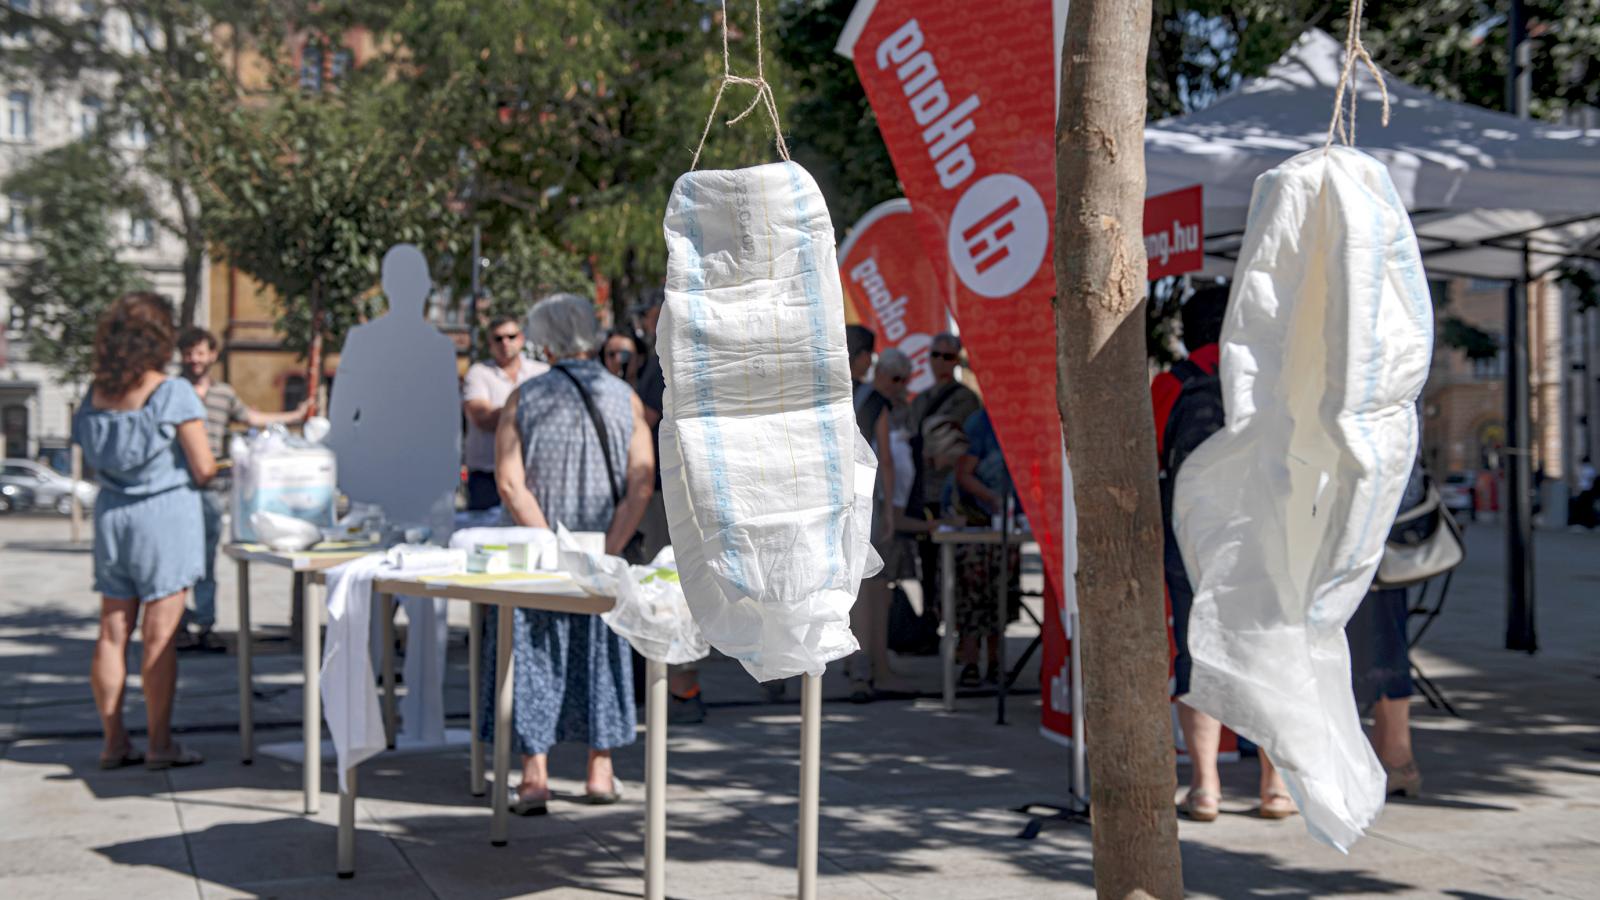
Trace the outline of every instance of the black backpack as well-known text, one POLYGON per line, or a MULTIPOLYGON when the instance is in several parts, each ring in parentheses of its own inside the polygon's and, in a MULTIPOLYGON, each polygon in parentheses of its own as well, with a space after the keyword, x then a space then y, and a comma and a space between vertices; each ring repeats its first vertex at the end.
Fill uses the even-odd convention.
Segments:
POLYGON ((1167 420, 1163 434, 1163 451, 1161 469, 1167 482, 1173 482, 1181 465, 1200 444, 1225 425, 1225 411, 1219 377, 1189 360, 1182 360, 1172 366, 1171 373, 1180 380, 1182 387, 1167 420))
POLYGON ((1164 565, 1169 590, 1189 592, 1190 588, 1172 526, 1172 506, 1176 478, 1183 462, 1207 439, 1225 425, 1225 411, 1219 377, 1189 360, 1183 360, 1173 365, 1171 372, 1181 381, 1182 389, 1171 410, 1163 432, 1160 491, 1165 538, 1164 545, 1164 565))

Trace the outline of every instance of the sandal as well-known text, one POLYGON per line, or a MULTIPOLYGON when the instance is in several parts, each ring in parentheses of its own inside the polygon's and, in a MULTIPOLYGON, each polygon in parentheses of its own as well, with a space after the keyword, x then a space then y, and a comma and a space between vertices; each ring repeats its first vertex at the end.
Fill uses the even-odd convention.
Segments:
POLYGON ((165 754, 147 753, 144 760, 147 770, 161 770, 199 765, 204 762, 204 757, 197 752, 187 749, 174 740, 165 754))
POLYGON ((1180 805, 1179 810, 1189 819, 1199 822, 1213 822, 1218 818, 1220 811, 1220 795, 1212 791, 1195 788, 1191 788, 1180 805))
POLYGON ((542 796, 532 797, 524 797, 516 786, 509 788, 510 800, 508 811, 517 816, 528 817, 545 815, 548 811, 547 806, 550 794, 547 789, 542 796))
POLYGON ((1262 818, 1276 820, 1286 819, 1298 813, 1291 796, 1281 792, 1271 792, 1263 797, 1257 814, 1262 818))
POLYGON ((864 680, 857 679, 851 682, 851 692, 849 698, 850 702, 857 704, 866 704, 872 702, 874 696, 871 684, 864 680))
POLYGON ((1386 775, 1386 796, 1399 796, 1415 799, 1421 796, 1422 775, 1414 759, 1401 766, 1393 768, 1385 767, 1386 775))
POLYGON ((99 760, 99 769, 104 770, 113 770, 145 763, 145 758, 143 754, 133 748, 130 741, 117 756, 100 755, 99 760))
POLYGON ((586 792, 575 800, 576 802, 586 805, 600 806, 613 805, 617 803, 622 799, 623 791, 623 784, 620 779, 613 777, 612 782, 612 791, 602 793, 586 792))

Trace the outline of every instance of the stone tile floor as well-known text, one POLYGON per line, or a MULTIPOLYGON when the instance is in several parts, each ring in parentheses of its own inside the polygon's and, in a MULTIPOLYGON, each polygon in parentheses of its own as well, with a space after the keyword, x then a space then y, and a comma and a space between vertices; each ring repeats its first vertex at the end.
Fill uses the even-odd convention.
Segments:
MULTIPOLYGON (((362 769, 357 878, 334 879, 335 773, 325 770, 322 814, 301 816, 298 766, 269 759, 238 765, 233 656, 184 656, 177 720, 185 741, 209 755, 206 766, 163 773, 96 770, 96 724, 85 681, 96 611, 85 552, 65 546, 65 525, 56 519, 0 518, 0 894, 9 897, 536 897, 554 900, 639 896, 643 808, 638 791, 615 808, 556 802, 547 818, 513 820, 509 847, 490 847, 486 801, 468 796, 465 753, 377 758, 362 769)), ((1599 536, 1544 532, 1539 536, 1541 653, 1532 657, 1502 650, 1501 533, 1480 526, 1469 531, 1470 558, 1418 660, 1463 714, 1456 720, 1416 703, 1413 722, 1428 793, 1422 801, 1392 803, 1370 835, 1346 857, 1309 840, 1299 820, 1271 823, 1252 816, 1255 765, 1247 760, 1226 767, 1225 815, 1214 824, 1181 824, 1186 884, 1195 896, 1594 897, 1600 880, 1600 673, 1599 536)), ((995 725, 992 697, 965 696, 953 715, 938 707, 936 661, 906 658, 900 664, 930 695, 860 707, 843 702, 844 682, 829 680, 825 710, 821 897, 851 900, 1088 896, 1093 892, 1089 830, 1057 823, 1027 841, 1017 806, 1065 798, 1066 753, 1037 735, 1037 692, 1012 697, 1009 726, 995 725)), ((713 659, 703 671, 711 718, 671 732, 667 892, 680 900, 794 896, 797 693, 774 705, 727 659, 713 659)), ((258 569, 252 578, 258 636, 258 743, 298 738, 299 660, 288 642, 285 576, 258 569)), ((465 647, 459 627, 453 635, 447 708, 465 722, 465 647)), ((552 762, 558 789, 580 790, 581 748, 559 748, 552 762)), ((618 755, 619 775, 636 786, 642 774, 642 742, 618 755)), ((222 629, 233 630, 231 571, 223 576, 222 629)), ((130 722, 140 722, 137 677, 129 691, 130 722)), ((1016 653, 1030 636, 1019 626, 1010 635, 1016 653)))

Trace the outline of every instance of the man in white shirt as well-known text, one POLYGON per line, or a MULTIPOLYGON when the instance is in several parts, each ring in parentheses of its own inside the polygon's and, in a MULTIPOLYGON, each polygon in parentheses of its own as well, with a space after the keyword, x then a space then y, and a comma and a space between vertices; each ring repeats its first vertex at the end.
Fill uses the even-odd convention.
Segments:
POLYGON ((492 362, 477 362, 468 369, 463 382, 463 407, 468 422, 464 451, 465 463, 468 470, 468 510, 485 510, 501 504, 495 481, 495 432, 501 411, 513 391, 527 380, 547 372, 550 366, 523 357, 524 337, 518 320, 509 316, 499 316, 492 320, 488 329, 492 362))

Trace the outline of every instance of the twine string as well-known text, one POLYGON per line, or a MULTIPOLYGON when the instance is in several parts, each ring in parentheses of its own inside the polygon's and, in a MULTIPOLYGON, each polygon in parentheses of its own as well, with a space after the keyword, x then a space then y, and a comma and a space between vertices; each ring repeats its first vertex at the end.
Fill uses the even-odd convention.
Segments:
POLYGON ((1358 61, 1368 69, 1378 84, 1382 100, 1381 124, 1386 127, 1390 119, 1390 101, 1383 75, 1361 40, 1360 25, 1363 17, 1365 0, 1352 0, 1347 25, 1344 62, 1335 95, 1332 114, 1324 149, 1330 148, 1337 133, 1347 147, 1355 143, 1355 124, 1358 98, 1355 83, 1358 61), (1344 102, 1348 90, 1349 113, 1346 117, 1344 102))
POLYGON ((756 89, 755 97, 743 111, 729 119, 725 124, 731 127, 747 117, 759 107, 766 111, 773 125, 777 150, 783 161, 791 161, 783 135, 777 106, 771 85, 764 79, 764 54, 762 41, 761 0, 755 2, 756 74, 754 78, 733 74, 729 49, 727 0, 721 0, 721 29, 722 51, 724 69, 706 124, 692 160, 690 170, 696 168, 725 92, 730 84, 748 85, 756 89))

